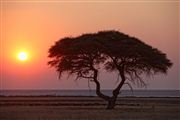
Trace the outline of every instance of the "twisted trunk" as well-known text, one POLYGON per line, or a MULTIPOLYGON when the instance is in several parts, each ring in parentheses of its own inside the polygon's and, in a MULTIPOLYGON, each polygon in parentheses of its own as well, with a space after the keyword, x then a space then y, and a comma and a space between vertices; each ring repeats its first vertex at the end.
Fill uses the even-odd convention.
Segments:
POLYGON ((117 87, 117 88, 113 90, 113 97, 112 95, 111 99, 108 100, 108 104, 107 109, 114 109, 118 95, 119 95, 120 90, 122 87, 125 81, 124 69, 122 68, 123 69, 119 69, 119 72, 121 77, 121 81, 117 87))
POLYGON ((113 90, 113 96, 111 97, 104 95, 101 91, 100 84, 98 80, 97 81, 98 74, 98 70, 94 69, 94 77, 93 78, 96 85, 96 94, 101 98, 108 102, 107 109, 114 109, 118 95, 119 95, 119 92, 123 85, 125 81, 124 69, 119 69, 119 72, 121 77, 121 81, 117 87, 117 88, 113 90))
POLYGON ((105 95, 102 93, 101 92, 100 84, 98 80, 97 79, 98 75, 98 71, 96 70, 94 70, 94 78, 93 78, 96 85, 96 94, 101 98, 107 101, 111 98, 110 97, 105 95))
POLYGON ((117 97, 115 98, 116 97, 112 97, 108 100, 108 104, 106 109, 110 110, 113 109, 114 109, 116 103, 117 97))

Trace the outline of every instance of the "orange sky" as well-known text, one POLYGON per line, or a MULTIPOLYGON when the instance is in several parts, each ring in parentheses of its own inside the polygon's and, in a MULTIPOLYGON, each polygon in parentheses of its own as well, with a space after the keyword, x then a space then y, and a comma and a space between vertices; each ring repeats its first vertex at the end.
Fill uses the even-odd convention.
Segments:
MULTIPOLYGON (((154 2, 149 0, 138 2, 126 1, 119 2, 91 1, 87 2, 77 1, 72 2, 59 1, 53 2, 46 0, 35 0, 27 1, 23 0, 19 1, 14 0, 1 0, 1 58, 0 56, 1 64, 1 89, 78 89, 78 88, 82 89, 87 88, 87 81, 80 81, 77 83, 72 80, 64 80, 60 81, 57 79, 57 75, 54 69, 50 69, 47 65, 48 58, 47 57, 47 53, 50 46, 54 44, 54 42, 63 37, 68 36, 76 36, 83 33, 94 32, 101 30, 110 30, 114 29, 136 37, 166 53, 169 59, 171 59, 174 64, 167 75, 161 75, 155 76, 153 80, 148 80, 148 89, 180 89, 179 64, 179 28, 179 1, 165 0, 167 2, 154 2), (25 49, 29 54, 29 59, 25 62, 18 61, 16 57, 18 52, 25 49)), ((116 78, 112 75, 107 76, 103 74, 101 77, 104 81, 103 88, 112 88, 115 84, 116 78), (114 81, 109 83, 109 79, 114 79, 114 81)), ((94 86, 92 83, 92 89, 94 86)))

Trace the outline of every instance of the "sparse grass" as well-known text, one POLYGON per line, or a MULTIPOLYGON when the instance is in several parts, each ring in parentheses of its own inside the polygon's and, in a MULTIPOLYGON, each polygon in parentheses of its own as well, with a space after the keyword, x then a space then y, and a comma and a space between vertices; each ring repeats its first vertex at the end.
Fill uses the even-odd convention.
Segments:
POLYGON ((105 102, 100 99, 96 97, 28 97, 30 98, 24 97, 0 97, 0 120, 162 120, 179 120, 180 118, 179 114, 180 110, 180 104, 179 102, 180 98, 168 98, 170 99, 164 98, 123 98, 118 100, 117 105, 115 110, 106 110, 105 102))

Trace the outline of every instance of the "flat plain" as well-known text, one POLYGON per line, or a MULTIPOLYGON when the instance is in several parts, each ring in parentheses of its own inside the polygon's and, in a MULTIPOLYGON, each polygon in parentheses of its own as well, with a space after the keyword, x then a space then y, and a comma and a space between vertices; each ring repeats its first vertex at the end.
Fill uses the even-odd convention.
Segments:
POLYGON ((106 110, 106 102, 97 97, 86 97, 80 96, 78 97, 56 96, 11 96, 7 97, 1 96, 0 99, 0 120, 180 120, 180 98, 166 98, 150 97, 146 98, 140 97, 126 97, 118 98, 116 107, 112 110, 106 110))

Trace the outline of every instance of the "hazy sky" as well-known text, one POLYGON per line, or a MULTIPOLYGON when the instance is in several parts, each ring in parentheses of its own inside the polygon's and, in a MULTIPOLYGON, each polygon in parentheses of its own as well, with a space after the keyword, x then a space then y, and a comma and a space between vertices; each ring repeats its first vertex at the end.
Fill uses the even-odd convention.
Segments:
MULTIPOLYGON (((179 32, 179 16, 180 8, 179 10, 180 2, 177 0, 166 0, 156 1, 152 0, 140 1, 122 1, 118 2, 112 1, 88 1, 84 2, 80 1, 63 1, 33 0, 27 1, 5 0, 1 0, 1 42, 0 63, 1 67, 0 71, 1 73, 0 88, 3 89, 84 89, 88 88, 87 80, 81 80, 77 82, 74 82, 73 78, 61 80, 58 80, 56 70, 47 66, 48 57, 47 59, 48 50, 54 43, 56 41, 66 36, 76 36, 83 33, 96 32, 100 30, 118 30, 132 36, 135 36, 146 43, 166 53, 168 58, 173 62, 173 66, 169 71, 167 75, 157 75, 150 79, 148 78, 145 79, 148 84, 148 89, 180 89, 179 66, 180 68, 179 59, 180 54, 179 43, 180 39, 179 32), (25 51, 28 53, 29 57, 27 61, 22 62, 17 59, 17 54, 21 51, 25 51)), ((100 77, 103 89, 109 89, 116 86, 116 75, 109 73, 102 73, 100 77)), ((93 88, 95 84, 91 83, 91 87, 93 88)))

